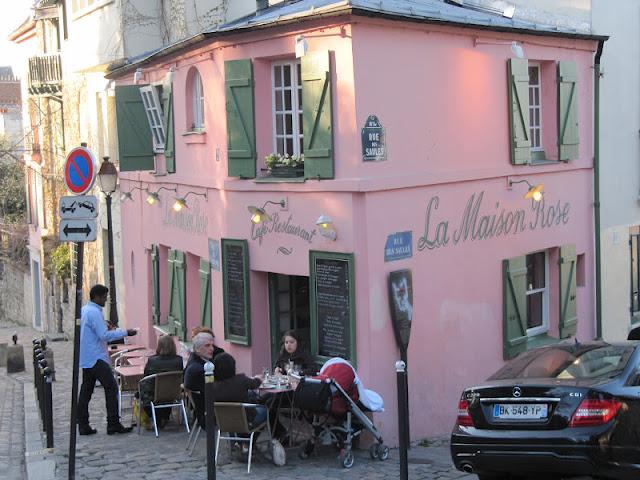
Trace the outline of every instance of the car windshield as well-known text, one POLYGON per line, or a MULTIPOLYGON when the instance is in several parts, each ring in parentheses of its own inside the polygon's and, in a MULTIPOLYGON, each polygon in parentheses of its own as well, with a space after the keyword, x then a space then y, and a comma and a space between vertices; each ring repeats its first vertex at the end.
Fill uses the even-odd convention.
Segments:
POLYGON ((634 350, 634 346, 600 344, 594 345, 577 345, 548 347, 529 351, 511 361, 501 369, 489 378, 489 380, 501 380, 519 378, 587 379, 608 378, 618 375, 625 367, 634 350))

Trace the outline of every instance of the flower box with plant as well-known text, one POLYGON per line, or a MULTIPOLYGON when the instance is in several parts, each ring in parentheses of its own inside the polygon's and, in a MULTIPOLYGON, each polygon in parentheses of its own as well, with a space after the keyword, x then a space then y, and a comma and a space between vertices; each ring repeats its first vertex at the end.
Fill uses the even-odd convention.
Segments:
POLYGON ((278 153, 271 153, 265 157, 265 163, 271 174, 271 176, 278 177, 299 177, 304 175, 304 154, 298 155, 291 155, 287 154, 283 155, 278 153))

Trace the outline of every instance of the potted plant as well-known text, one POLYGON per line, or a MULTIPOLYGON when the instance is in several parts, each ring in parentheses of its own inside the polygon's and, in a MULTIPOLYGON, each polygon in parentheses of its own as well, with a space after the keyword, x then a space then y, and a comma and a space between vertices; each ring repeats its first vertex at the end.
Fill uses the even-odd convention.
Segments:
POLYGON ((296 155, 291 155, 287 154, 283 155, 278 153, 271 153, 265 157, 265 163, 271 174, 271 176, 278 177, 299 177, 304 175, 304 154, 296 155))

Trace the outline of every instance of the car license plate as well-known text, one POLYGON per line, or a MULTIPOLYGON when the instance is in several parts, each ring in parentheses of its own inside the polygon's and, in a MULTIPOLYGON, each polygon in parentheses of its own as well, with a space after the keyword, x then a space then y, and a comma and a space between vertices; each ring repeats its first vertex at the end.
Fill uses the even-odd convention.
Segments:
POLYGON ((515 404, 495 404, 494 407, 493 415, 495 419, 504 420, 537 420, 546 418, 548 414, 548 404, 515 404))

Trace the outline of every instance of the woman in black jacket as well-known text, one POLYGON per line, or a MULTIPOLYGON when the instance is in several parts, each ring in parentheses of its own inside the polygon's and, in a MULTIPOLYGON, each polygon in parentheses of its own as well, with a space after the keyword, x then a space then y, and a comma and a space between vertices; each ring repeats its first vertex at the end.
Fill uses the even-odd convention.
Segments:
POLYGON ((282 347, 278 358, 276 362, 276 373, 285 373, 287 364, 291 362, 294 366, 294 370, 300 371, 303 375, 315 375, 317 372, 317 366, 308 353, 303 350, 300 345, 300 338, 295 330, 289 330, 282 336, 282 347))
MULTIPOLYGON (((156 354, 148 359, 144 371, 144 376, 167 372, 183 372, 183 359, 176 352, 176 348, 175 343, 172 337, 168 335, 163 335, 159 338, 157 346, 156 354)), ((150 403, 153 399, 155 387, 155 380, 150 380, 141 382, 140 387, 141 402, 149 416, 151 416, 151 408, 150 403)), ((171 410, 167 408, 156 410, 156 417, 159 427, 163 428, 170 416, 171 410)))

